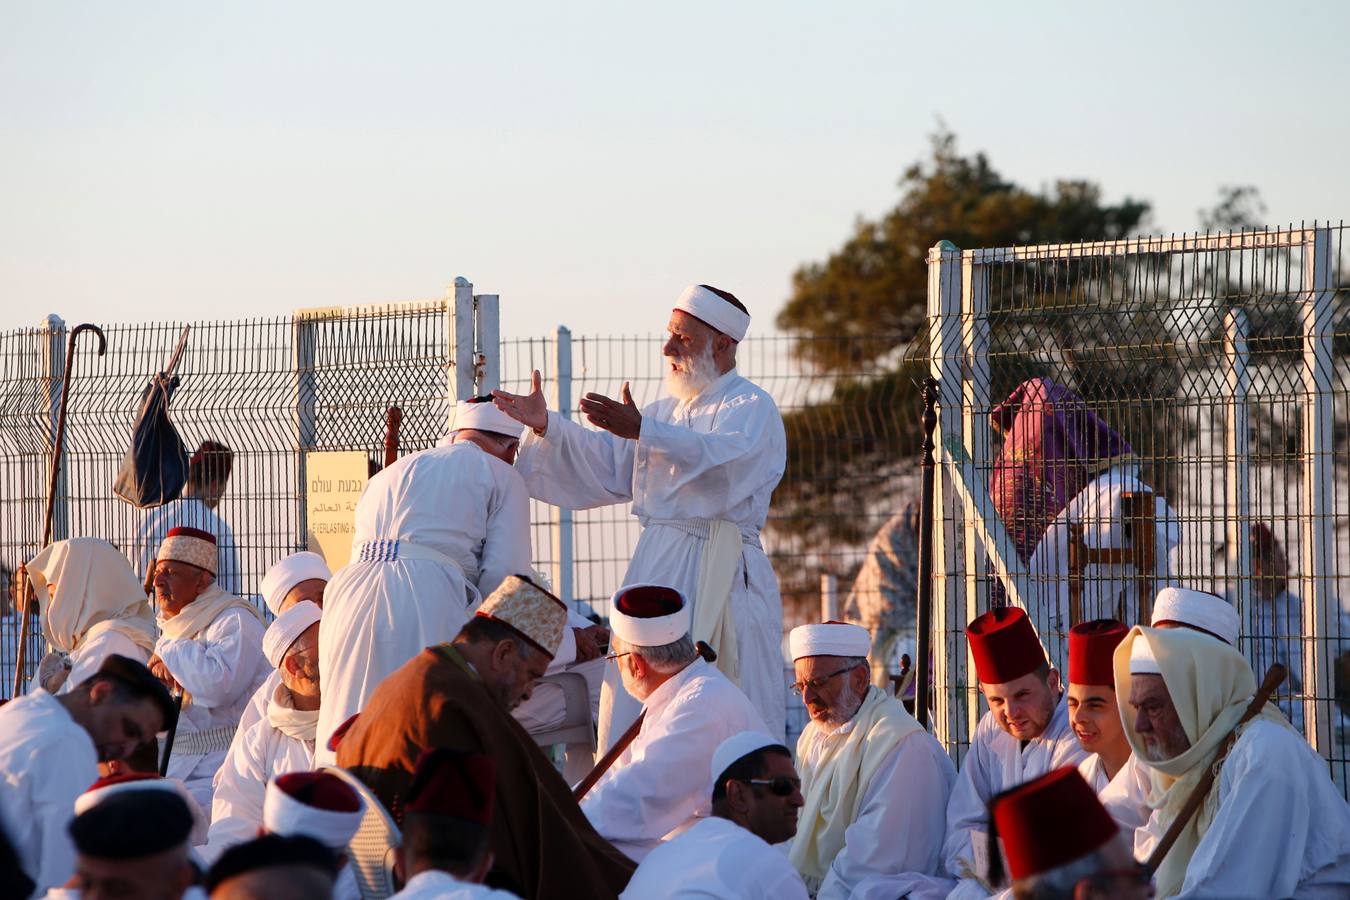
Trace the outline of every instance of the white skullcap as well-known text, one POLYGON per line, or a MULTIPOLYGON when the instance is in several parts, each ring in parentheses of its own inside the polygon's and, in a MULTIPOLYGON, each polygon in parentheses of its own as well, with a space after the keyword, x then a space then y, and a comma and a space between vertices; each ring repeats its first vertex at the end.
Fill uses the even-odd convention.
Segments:
POLYGON ((710 776, 714 788, 719 777, 733 764, 748 754, 768 746, 783 746, 782 742, 762 732, 754 731, 743 731, 724 740, 716 749, 712 757, 710 776))
POLYGON ((321 620, 322 609, 311 601, 306 600, 293 605, 273 621, 265 631, 262 641, 263 653, 273 668, 280 669, 284 658, 291 645, 310 627, 321 620))
POLYGON ((1236 645, 1240 629, 1240 618, 1236 609, 1224 599, 1210 593, 1175 587, 1166 587, 1159 591, 1155 598, 1150 625, 1154 627, 1164 624, 1176 624, 1205 632, 1231 645, 1236 645))
POLYGON ((789 637, 789 649, 793 660, 815 656, 866 657, 871 650, 871 636, 867 629, 860 626, 841 622, 830 621, 825 623, 801 625, 791 630, 789 637))
POLYGON ((303 581, 314 579, 331 580, 331 572, 323 556, 309 551, 302 551, 286 556, 274 564, 268 571, 261 582, 260 589, 269 610, 275 615, 281 615, 281 605, 290 590, 303 581))
POLYGON ((1129 670, 1131 674, 1156 674, 1161 675, 1160 667, 1145 635, 1141 634, 1136 634, 1130 649, 1129 670))
POLYGON ((359 828, 364 812, 364 802, 356 792, 338 777, 328 772, 294 772, 275 777, 269 781, 265 794, 262 825, 267 832, 282 835, 307 835, 333 849, 344 849, 359 828), (300 800, 296 794, 309 797, 310 802, 300 800))
POLYGON ((674 588, 662 585, 644 583, 623 586, 613 595, 609 619, 612 633, 626 643, 637 647, 657 647, 671 644, 689 633, 691 625, 691 610, 682 593, 674 588))
POLYGON ((491 401, 473 402, 465 401, 457 404, 455 424, 451 430, 471 429, 518 439, 523 427, 521 423, 500 410, 491 401))
POLYGON ((701 285, 690 285, 678 298, 673 308, 685 312, 738 342, 744 338, 750 323, 750 316, 716 293, 701 285))

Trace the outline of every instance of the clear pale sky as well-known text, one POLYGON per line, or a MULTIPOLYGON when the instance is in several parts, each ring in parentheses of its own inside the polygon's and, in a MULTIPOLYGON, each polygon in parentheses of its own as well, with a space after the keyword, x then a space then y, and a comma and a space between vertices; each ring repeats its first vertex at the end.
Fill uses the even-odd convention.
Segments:
POLYGON ((505 335, 542 334, 561 321, 581 332, 657 332, 671 300, 690 281, 714 282, 741 295, 765 330, 788 295, 791 271, 841 244, 858 215, 874 215, 894 204, 900 172, 921 156, 940 116, 968 150, 985 150, 1003 175, 1030 187, 1073 176, 1098 181, 1113 201, 1128 193, 1154 202, 1153 231, 1192 230, 1220 184, 1255 184, 1264 192, 1270 223, 1350 216, 1345 161, 1350 153, 1350 3, 913 4, 896 2, 628 3, 73 2, 10 0, 0 7, 0 329, 28 325, 54 310, 72 322, 276 316, 298 307, 437 297, 457 274, 502 297, 505 335))

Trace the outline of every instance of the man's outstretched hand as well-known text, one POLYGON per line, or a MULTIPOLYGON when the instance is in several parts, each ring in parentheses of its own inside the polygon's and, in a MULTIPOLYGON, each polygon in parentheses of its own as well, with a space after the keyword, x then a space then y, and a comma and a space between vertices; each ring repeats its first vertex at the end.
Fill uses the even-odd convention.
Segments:
POLYGON ((580 400, 579 408, 591 423, 612 433, 619 437, 634 440, 639 439, 642 414, 632 400, 628 382, 625 382, 622 389, 622 401, 617 401, 600 394, 588 393, 580 400))
POLYGON ((548 414, 547 403, 542 392, 540 371, 534 370, 532 374, 532 389, 528 395, 520 395, 498 390, 492 390, 493 403, 498 409, 542 435, 546 429, 548 422, 548 414))

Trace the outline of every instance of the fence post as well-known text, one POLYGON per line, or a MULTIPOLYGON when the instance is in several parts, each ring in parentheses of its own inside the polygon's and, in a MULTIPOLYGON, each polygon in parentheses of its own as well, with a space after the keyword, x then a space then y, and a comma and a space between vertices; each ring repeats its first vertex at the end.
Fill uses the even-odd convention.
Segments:
MULTIPOLYGON (((962 255, 962 266, 960 326, 961 330, 961 420, 963 440, 975 471, 984 475, 990 468, 989 410, 991 406, 991 379, 989 362, 990 330, 988 311, 989 272, 986 265, 977 265, 970 257, 962 255)), ((963 507, 965 608, 963 624, 979 615, 980 576, 988 571, 976 520, 977 510, 966 503, 963 507)), ((1051 635, 1041 634, 1049 650, 1054 646, 1051 635)), ((1019 559, 1005 559, 1007 565, 1018 565, 1019 559)), ((1062 659, 1055 659, 1056 664, 1064 671, 1062 659)))
POLYGON ((474 395, 474 386, 476 371, 474 348, 474 303, 472 283, 461 276, 456 278, 450 292, 447 313, 447 335, 449 364, 451 368, 449 385, 452 395, 449 403, 447 428, 453 428, 457 402, 471 399, 474 395))
POLYGON ((1333 242, 1330 228, 1316 228, 1311 244, 1304 243, 1304 291, 1302 307, 1303 362, 1302 446, 1303 472, 1302 563, 1301 577, 1303 600, 1302 657, 1305 734, 1313 749, 1328 758, 1333 748, 1330 711, 1332 696, 1331 648, 1328 632, 1328 609, 1338 602, 1332 593, 1330 579, 1335 537, 1333 460, 1334 456, 1332 322, 1335 291, 1333 242))
MULTIPOLYGON (((574 598, 574 564, 573 560, 574 514, 571 509, 555 506, 552 533, 552 580, 556 593, 564 602, 571 603, 574 598)), ((552 363, 554 376, 552 390, 552 406, 562 418, 571 419, 572 371, 572 342, 570 329, 560 324, 555 331, 552 363)))
MULTIPOLYGON (((40 325, 45 335, 45 378, 44 397, 47 407, 47 426, 44 438, 44 473, 50 472, 56 444, 60 407, 66 384, 65 355, 68 330, 63 319, 55 314, 49 314, 40 325)), ((68 464, 63 458, 59 463, 53 508, 52 541, 69 538, 69 517, 68 464)))
POLYGON ((304 499, 308 492, 306 454, 317 445, 317 321, 298 316, 293 320, 294 366, 296 374, 295 420, 297 457, 296 506, 297 530, 294 546, 303 550, 310 546, 307 517, 308 506, 304 499))
POLYGON ((1244 310, 1233 308, 1226 313, 1224 322, 1225 422, 1224 444, 1225 466, 1225 518, 1227 554, 1236 576, 1230 579, 1237 607, 1244 620, 1243 634, 1248 641, 1255 637, 1250 574, 1252 570, 1250 533, 1249 424, 1247 400, 1250 387, 1250 376, 1248 372, 1248 320, 1244 310))
MULTIPOLYGON (((838 580, 836 575, 830 573, 822 572, 820 576, 820 603, 821 621, 836 621, 840 620, 839 609, 838 580)), ((874 661, 884 667, 887 662, 886 660, 874 661)))
POLYGON ((475 395, 485 394, 500 387, 501 353, 499 305, 499 294, 484 294, 473 297, 475 325, 474 332, 477 351, 475 358, 475 395))

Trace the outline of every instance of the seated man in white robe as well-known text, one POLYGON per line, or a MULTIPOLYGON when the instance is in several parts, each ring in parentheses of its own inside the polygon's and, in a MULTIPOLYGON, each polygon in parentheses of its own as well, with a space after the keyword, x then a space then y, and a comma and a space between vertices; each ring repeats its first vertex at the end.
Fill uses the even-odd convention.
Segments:
POLYGON ((1086 756, 1070 728, 1058 671, 1053 669, 1025 611, 1014 607, 999 607, 971 620, 966 632, 981 692, 990 708, 976 727, 948 806, 944 864, 949 875, 960 880, 951 897, 983 897, 1003 885, 988 885, 983 880, 990 848, 987 805, 996 794, 1062 766, 1076 766, 1086 756))
POLYGON ((957 772, 944 750, 890 693, 870 684, 867 654, 872 645, 868 631, 857 625, 831 622, 794 627, 788 638, 797 680, 793 687, 803 699, 811 718, 797 744, 797 757, 801 768, 805 806, 789 856, 818 900, 847 900, 864 880, 889 878, 894 897, 918 890, 931 890, 942 872, 946 811, 957 772))
POLYGON ((260 648, 265 626, 255 606, 222 589, 215 579, 218 552, 212 534, 186 527, 171 529, 159 548, 154 579, 161 634, 148 666, 171 690, 183 693, 183 703, 167 774, 182 781, 202 809, 210 809, 213 778, 225 757, 241 715, 255 689, 266 677, 267 665, 260 648))
POLYGON ((265 717, 253 724, 223 763, 216 778, 207 856, 213 860, 229 845, 253 839, 262 825, 264 803, 269 780, 274 776, 297 771, 309 771, 313 766, 315 733, 321 694, 317 644, 321 609, 310 601, 301 601, 276 618, 263 637, 263 650, 270 664, 281 674, 282 681, 275 689, 265 717))
POLYGON ((1267 704, 1256 717, 1237 729, 1237 738, 1224 757, 1222 748, 1256 693, 1257 681, 1245 658, 1234 649, 1190 628, 1159 629, 1135 626, 1114 653, 1114 665, 1120 710, 1134 753, 1148 760, 1152 781, 1150 822, 1136 834, 1136 857, 1143 858, 1170 827, 1205 771, 1219 768, 1203 806, 1188 822, 1155 873, 1159 897, 1341 897, 1350 883, 1350 807, 1330 779, 1326 765, 1273 705, 1267 704))
POLYGON ((680 592, 670 587, 652 585, 632 585, 620 589, 613 597, 610 620, 613 637, 611 648, 628 692, 644 702, 638 734, 579 804, 597 832, 638 863, 654 847, 710 813, 707 774, 715 749, 729 736, 747 730, 767 731, 762 719, 745 694, 700 655, 690 635, 691 609, 680 592))
MULTIPOLYGON (((991 802, 990 815, 1003 848, 1014 897, 1041 900, 1146 900, 1154 895, 1147 872, 1132 859, 1129 840, 1098 801, 1090 788, 1075 769, 1065 766, 998 795, 991 802)), ((988 880, 1001 882, 1003 857, 995 853, 990 861, 995 867, 988 880)))
POLYGON ((312 838, 331 850, 338 859, 339 869, 333 891, 334 900, 356 900, 361 896, 354 875, 348 867, 347 847, 359 828, 365 809, 365 803, 357 792, 341 779, 329 772, 293 772, 276 775, 268 782, 264 803, 262 833, 290 837, 302 836, 312 838))
POLYGON ((641 863, 621 897, 632 900, 658 897, 679 900, 806 900, 808 894, 800 876, 776 845, 791 840, 797 829, 798 810, 803 806, 802 787, 788 749, 763 732, 746 731, 724 740, 714 754, 711 767, 711 815, 652 851, 641 863))
MULTIPOLYGON (((624 579, 625 584, 652 583, 673 586, 693 603, 693 638, 711 644, 718 652, 718 667, 746 693, 777 736, 785 733, 785 698, 781 649, 782 607, 776 576, 760 542, 772 493, 786 469, 786 439, 782 418, 770 394, 736 373, 736 352, 751 322, 744 305, 730 293, 705 285, 692 285, 675 301, 667 327, 665 388, 670 395, 639 409, 624 386, 620 401, 590 392, 578 406, 597 432, 549 411, 535 371, 530 395, 493 392, 498 405, 528 427, 517 466, 534 498, 566 508, 583 509, 629 502, 642 530, 624 579)), ((607 669, 600 723, 600 748, 607 749, 637 715, 640 702, 625 693, 617 668, 607 669)))
POLYGON ((455 430, 435 447, 403 457, 371 478, 356 508, 351 562, 336 574, 326 590, 326 612, 320 632, 320 661, 325 687, 317 735, 319 765, 333 764, 336 755, 326 749, 329 737, 346 720, 361 710, 380 682, 428 646, 453 640, 480 602, 510 574, 530 571, 529 494, 514 464, 521 425, 485 400, 459 404, 455 430))
POLYGON ((103 788, 97 801, 78 811, 68 828, 76 850, 76 867, 71 891, 50 891, 48 900, 67 897, 76 898, 133 897, 143 900, 172 900, 203 895, 192 887, 198 878, 189 841, 196 821, 187 795, 166 779, 150 778, 123 783, 120 789, 103 788))
POLYGON ((126 758, 142 743, 174 722, 174 705, 167 691, 142 663, 113 654, 105 658, 97 673, 58 697, 38 689, 0 706, 0 828, 13 846, 19 864, 36 885, 37 895, 65 883, 74 871, 75 853, 66 829, 77 797, 99 777, 98 763, 126 758))

